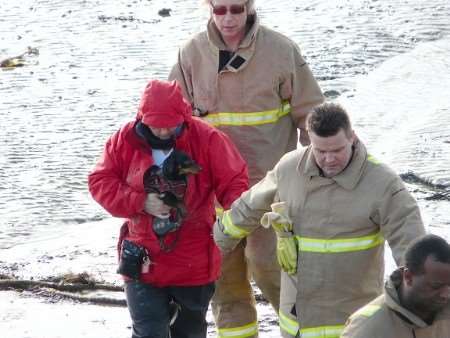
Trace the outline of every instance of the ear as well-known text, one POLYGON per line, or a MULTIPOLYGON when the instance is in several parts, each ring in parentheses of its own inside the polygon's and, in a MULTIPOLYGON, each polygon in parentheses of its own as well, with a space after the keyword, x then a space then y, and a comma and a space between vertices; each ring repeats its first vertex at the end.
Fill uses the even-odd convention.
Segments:
POLYGON ((350 140, 353 145, 356 139, 356 134, 354 130, 352 129, 350 133, 350 137, 349 140, 350 140))
POLYGON ((411 286, 413 281, 413 275, 409 269, 405 267, 402 272, 402 274, 403 280, 406 285, 411 286))

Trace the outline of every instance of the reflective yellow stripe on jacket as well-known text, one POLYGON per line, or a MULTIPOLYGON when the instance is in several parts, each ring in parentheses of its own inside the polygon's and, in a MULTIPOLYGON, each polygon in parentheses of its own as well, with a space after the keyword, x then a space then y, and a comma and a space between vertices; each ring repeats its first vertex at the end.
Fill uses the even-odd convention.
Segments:
POLYGON ((224 234, 228 235, 233 238, 243 238, 247 236, 250 232, 235 225, 233 223, 230 216, 230 211, 228 210, 223 213, 222 222, 224 229, 224 234))
POLYGON ((286 315, 280 310, 279 313, 279 323, 281 330, 282 330, 295 337, 297 334, 299 329, 299 325, 297 321, 290 318, 286 315))
POLYGON ((339 338, 344 328, 344 325, 338 325, 334 326, 325 326, 317 327, 302 329, 300 331, 300 337, 303 338, 339 338))
POLYGON ((370 304, 363 307, 358 310, 353 314, 352 314, 350 318, 353 318, 357 316, 361 316, 370 317, 382 307, 378 305, 370 305, 370 304))
POLYGON ((218 337, 222 338, 223 337, 243 338, 255 335, 257 335, 258 331, 258 327, 257 322, 253 322, 244 326, 234 328, 230 328, 218 329, 218 337))
POLYGON ((212 125, 216 127, 221 126, 246 126, 259 125, 273 123, 277 121, 282 117, 290 113, 290 104, 287 102, 283 102, 281 107, 277 109, 270 110, 258 112, 238 113, 240 112, 223 112, 213 113, 205 116, 203 119, 212 125))
POLYGON ((299 251, 305 252, 328 253, 333 253, 348 252, 366 250, 375 247, 384 243, 384 239, 379 231, 377 234, 361 237, 341 239, 334 239, 328 240, 322 239, 318 239, 296 236, 298 243, 299 251))
POLYGON ((220 207, 215 207, 216 217, 219 217, 217 218, 222 219, 224 211, 224 209, 220 207))
MULTIPOLYGON (((300 337, 303 338, 309 337, 310 338, 339 338, 344 328, 344 325, 337 325, 333 326, 328 326, 312 327, 308 328, 300 329, 300 337)), ((279 311, 279 322, 281 330, 285 332, 294 337, 296 336, 299 330, 299 325, 297 321, 290 318, 281 311, 279 311)))
POLYGON ((381 163, 380 161, 375 158, 375 157, 369 154, 368 154, 367 158, 369 162, 373 162, 372 163, 377 165, 381 163))

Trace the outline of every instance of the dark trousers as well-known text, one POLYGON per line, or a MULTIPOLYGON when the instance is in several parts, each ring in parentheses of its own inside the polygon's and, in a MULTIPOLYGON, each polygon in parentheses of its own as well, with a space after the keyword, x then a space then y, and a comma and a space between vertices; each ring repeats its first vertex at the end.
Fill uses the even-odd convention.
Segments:
POLYGON ((132 338, 206 338, 207 330, 206 314, 210 300, 214 292, 215 287, 213 282, 202 286, 182 287, 167 287, 159 288, 136 281, 129 281, 125 283, 125 293, 127 301, 127 305, 132 319, 132 338), (172 326, 169 325, 171 308, 170 302, 173 301, 179 305, 178 315, 172 326))

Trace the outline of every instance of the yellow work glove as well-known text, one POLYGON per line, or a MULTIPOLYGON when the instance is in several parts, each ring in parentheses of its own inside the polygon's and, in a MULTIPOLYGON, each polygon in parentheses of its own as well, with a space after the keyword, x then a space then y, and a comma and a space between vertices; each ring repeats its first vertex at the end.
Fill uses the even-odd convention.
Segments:
POLYGON ((268 228, 272 226, 277 236, 277 259, 279 264, 284 271, 292 275, 296 273, 297 269, 297 260, 298 250, 297 245, 293 231, 293 226, 287 212, 286 207, 284 202, 279 202, 271 205, 272 211, 265 213, 261 219, 261 223, 263 227, 268 228))

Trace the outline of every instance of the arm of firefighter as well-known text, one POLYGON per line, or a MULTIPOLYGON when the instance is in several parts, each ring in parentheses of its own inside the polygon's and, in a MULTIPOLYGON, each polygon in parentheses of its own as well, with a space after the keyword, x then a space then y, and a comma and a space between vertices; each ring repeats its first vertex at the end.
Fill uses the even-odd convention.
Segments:
POLYGON ((224 209, 229 209, 231 205, 242 193, 248 189, 248 176, 247 165, 230 139, 222 132, 215 130, 210 137, 208 141, 208 156, 210 168, 212 175, 212 183, 216 196, 217 200, 224 209))
POLYGON ((182 89, 183 95, 189 102, 193 103, 193 89, 190 71, 188 66, 183 63, 184 58, 183 57, 183 49, 179 49, 177 63, 174 64, 168 76, 168 80, 173 81, 171 80, 176 80, 182 89))
POLYGON ((88 185, 91 194, 96 201, 113 216, 126 218, 131 217, 143 211, 145 201, 148 195, 143 191, 137 191, 128 185, 125 179, 128 164, 121 157, 121 149, 117 146, 119 137, 118 132, 110 138, 106 144, 102 155, 95 167, 88 177, 88 185))
POLYGON ((265 178, 255 185, 249 190, 243 193, 241 197, 234 201, 230 209, 224 212, 221 222, 218 226, 223 235, 235 240, 236 245, 242 238, 244 238, 249 235, 252 231, 261 226, 260 220, 264 213, 271 210, 270 207, 273 202, 277 192, 276 177, 276 172, 275 169, 267 173, 265 178))
POLYGON ((290 63, 286 63, 287 68, 285 72, 286 75, 280 87, 280 95, 283 100, 288 100, 291 107, 291 115, 300 130, 300 143, 304 146, 309 144, 309 137, 307 133, 305 124, 308 113, 316 106, 324 102, 324 97, 317 81, 314 77, 310 68, 302 56, 298 45, 293 45, 291 50, 290 63))
POLYGON ((224 253, 228 253, 232 251, 241 240, 241 237, 234 237, 225 232, 222 220, 224 216, 218 217, 214 225, 213 230, 213 235, 215 243, 219 247, 220 251, 224 253))
POLYGON ((393 255, 397 265, 403 265, 402 258, 408 244, 416 238, 425 234, 425 231, 419 208, 415 200, 401 180, 397 175, 383 197, 379 210, 381 230, 383 235, 387 240, 392 250, 393 255))

